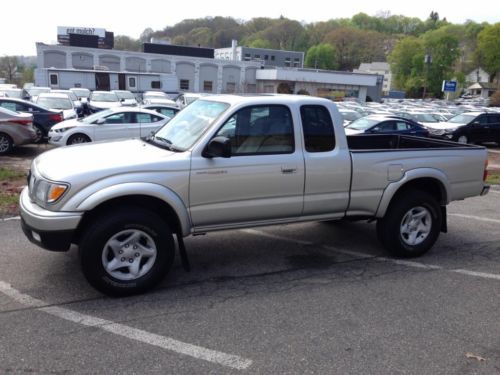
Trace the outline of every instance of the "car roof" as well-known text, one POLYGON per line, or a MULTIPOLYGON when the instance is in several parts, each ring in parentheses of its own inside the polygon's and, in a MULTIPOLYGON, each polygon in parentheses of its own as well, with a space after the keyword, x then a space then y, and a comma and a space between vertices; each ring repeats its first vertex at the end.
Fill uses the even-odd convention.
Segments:
POLYGON ((39 96, 39 98, 45 98, 43 97, 52 98, 57 98, 66 99, 70 100, 68 96, 69 95, 67 95, 63 93, 55 93, 49 92, 51 93, 41 93, 39 96))
POLYGON ((153 110, 148 110, 150 109, 134 106, 135 107, 121 106, 119 107, 115 107, 109 108, 109 111, 114 112, 140 112, 158 115, 165 117, 164 115, 153 110))

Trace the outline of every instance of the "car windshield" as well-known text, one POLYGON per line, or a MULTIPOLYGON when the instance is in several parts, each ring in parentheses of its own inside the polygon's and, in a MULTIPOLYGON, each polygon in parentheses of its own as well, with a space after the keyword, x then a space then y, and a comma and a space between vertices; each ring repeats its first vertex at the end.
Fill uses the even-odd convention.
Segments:
POLYGON ((92 123, 98 119, 102 117, 105 117, 115 112, 111 109, 105 109, 107 110, 100 111, 91 115, 88 116, 83 119, 81 119, 82 122, 87 123, 92 123))
POLYGON ((76 96, 80 98, 85 97, 85 98, 90 96, 90 91, 86 89, 72 89, 71 91, 75 93, 76 96))
POLYGON ((192 146, 213 123, 230 105, 226 103, 202 100, 198 100, 181 111, 171 120, 164 126, 157 131, 154 136, 159 139, 167 140, 169 144, 178 149, 187 149, 192 146))
POLYGON ((477 115, 464 114, 460 114, 448 120, 448 122, 453 123, 462 124, 466 124, 472 121, 476 116, 477 115))
POLYGON ((355 130, 366 130, 370 128, 374 125, 380 121, 365 118, 361 118, 359 119, 354 121, 345 128, 347 128, 355 130))
POLYGON ((109 102, 118 102, 119 100, 116 94, 114 93, 94 93, 96 92, 92 93, 91 98, 92 101, 109 102))
POLYGON ((433 122, 438 122, 431 114, 423 113, 413 113, 411 114, 417 121, 422 122, 430 122, 435 123, 433 122))
POLYGON ((119 99, 135 99, 135 95, 130 92, 124 91, 120 92, 115 92, 119 99))
POLYGON ((30 95, 33 96, 37 96, 41 94, 42 93, 49 93, 50 91, 50 89, 48 88, 31 88, 27 90, 30 95))
POLYGON ((71 91, 55 91, 54 89, 53 93, 59 93, 67 95, 72 101, 77 101, 78 99, 76 95, 71 91))
POLYGON ((73 107, 72 103, 69 98, 63 98, 43 97, 39 97, 37 101, 37 104, 47 108, 61 109, 63 110, 68 109, 72 109, 73 107))
POLYGON ((341 116, 342 115, 344 120, 351 121, 357 120, 358 119, 362 117, 362 115, 356 112, 341 112, 341 116))
POLYGON ((14 90, 4 89, 0 89, 0 91, 5 93, 9 96, 8 97, 21 99, 22 97, 22 90, 14 90))

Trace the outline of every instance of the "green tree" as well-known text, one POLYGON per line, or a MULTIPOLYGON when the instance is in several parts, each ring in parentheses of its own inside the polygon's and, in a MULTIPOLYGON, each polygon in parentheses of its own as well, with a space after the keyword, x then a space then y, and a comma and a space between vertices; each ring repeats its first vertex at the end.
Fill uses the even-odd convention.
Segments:
POLYGON ((141 49, 141 45, 140 41, 124 35, 117 35, 114 39, 114 48, 118 50, 133 51, 140 51, 141 49))
POLYGON ((0 57, 0 77, 5 78, 6 78, 7 82, 10 83, 14 83, 18 66, 18 62, 17 57, 13 56, 2 56, 4 57, 0 57))
POLYGON ((393 77, 393 84, 396 89, 403 90, 412 89, 414 85, 418 85, 419 89, 423 80, 423 71, 424 49, 423 41, 421 39, 414 37, 405 37, 398 42, 388 57, 388 61, 390 64, 393 77))
POLYGON ((319 44, 309 48, 306 55, 305 62, 306 67, 318 69, 328 69, 332 70, 338 68, 338 64, 336 63, 335 48, 329 44, 319 44))
POLYGON ((478 35, 477 54, 481 64, 490 75, 495 76, 500 70, 500 22, 493 25, 485 27, 478 35))

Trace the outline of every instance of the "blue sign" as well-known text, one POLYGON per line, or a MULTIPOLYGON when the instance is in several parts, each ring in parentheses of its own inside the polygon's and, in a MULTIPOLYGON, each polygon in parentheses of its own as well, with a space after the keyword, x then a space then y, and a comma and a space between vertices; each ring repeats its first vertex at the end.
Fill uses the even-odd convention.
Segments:
POLYGON ((442 91, 445 92, 455 92, 457 89, 457 81, 450 81, 444 80, 442 84, 442 91))

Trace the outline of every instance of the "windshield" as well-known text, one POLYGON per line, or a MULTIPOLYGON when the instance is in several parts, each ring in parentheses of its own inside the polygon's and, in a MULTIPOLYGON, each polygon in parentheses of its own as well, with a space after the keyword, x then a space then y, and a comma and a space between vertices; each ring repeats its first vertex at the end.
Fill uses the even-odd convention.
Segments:
POLYGON ((92 123, 98 119, 102 117, 105 117, 115 112, 111 109, 105 109, 107 110, 100 111, 91 115, 88 116, 81 120, 83 122, 88 123, 92 123))
POLYGON ((123 92, 115 92, 119 99, 135 99, 135 95, 130 92, 126 91, 121 91, 123 92))
POLYGON ((18 89, 19 90, 1 89, 0 88, 0 92, 3 92, 7 94, 8 96, 8 97, 21 99, 22 97, 22 90, 18 89))
POLYGON ((347 128, 355 130, 365 130, 370 128, 378 122, 377 120, 373 120, 365 118, 361 118, 359 119, 354 121, 345 128, 347 128))
POLYGON ((358 119, 362 117, 361 114, 360 114, 356 112, 341 112, 341 116, 342 115, 344 120, 351 121, 357 120, 358 119))
POLYGON ((52 93, 59 93, 67 95, 72 101, 77 101, 78 99, 74 92, 70 91, 53 90, 52 93))
POLYGON ((118 102, 119 100, 116 94, 114 93, 99 93, 93 92, 90 99, 93 101, 110 102, 118 102))
POLYGON ((50 92, 50 88, 31 88, 27 90, 30 95, 33 96, 37 96, 41 94, 42 93, 48 93, 50 92))
POLYGON ((419 122, 430 122, 435 123, 433 122, 438 122, 431 114, 417 113, 412 113, 412 116, 419 122))
POLYGON ((462 124, 466 124, 472 121, 476 116, 477 115, 460 114, 448 120, 448 122, 453 123, 462 124))
POLYGON ((218 102, 201 100, 197 100, 191 105, 181 111, 171 120, 164 126, 155 133, 155 137, 166 139, 175 147, 181 149, 189 149, 209 127, 229 106, 230 104, 218 102))
POLYGON ((90 93, 91 92, 87 89, 71 89, 71 91, 75 93, 75 95, 79 98, 85 98, 89 97, 90 93))
POLYGON ((73 105, 69 98, 62 98, 42 97, 38 97, 37 104, 47 108, 61 109, 63 110, 68 109, 72 109, 73 105))

